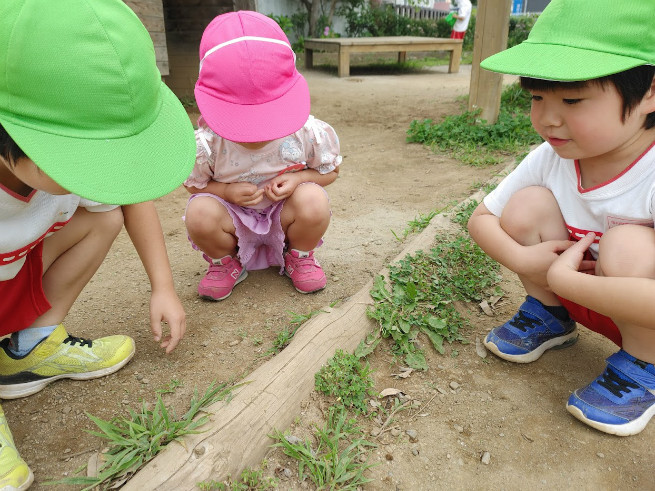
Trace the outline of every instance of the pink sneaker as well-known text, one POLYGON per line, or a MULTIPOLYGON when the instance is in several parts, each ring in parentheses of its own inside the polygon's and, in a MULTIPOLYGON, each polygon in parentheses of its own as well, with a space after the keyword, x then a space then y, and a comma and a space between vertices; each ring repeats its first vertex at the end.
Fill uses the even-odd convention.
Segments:
POLYGON ((284 254, 285 263, 285 274, 290 277, 294 286, 299 293, 311 293, 325 288, 327 280, 325 275, 321 267, 314 257, 313 251, 303 252, 293 249, 284 254))
POLYGON ((243 268, 238 259, 232 257, 228 255, 218 260, 213 260, 204 257, 210 261, 208 271, 200 282, 198 288, 199 295, 204 298, 217 301, 227 298, 232 292, 234 286, 244 280, 247 276, 247 271, 243 268))

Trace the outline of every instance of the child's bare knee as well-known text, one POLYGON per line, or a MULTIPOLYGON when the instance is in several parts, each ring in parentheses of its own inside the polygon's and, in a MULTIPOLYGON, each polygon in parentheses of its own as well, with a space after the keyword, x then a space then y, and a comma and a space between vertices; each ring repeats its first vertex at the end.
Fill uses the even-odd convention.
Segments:
POLYGON ((95 225, 95 228, 102 231, 110 236, 115 238, 120 232, 124 224, 124 218, 121 207, 119 207, 107 212, 101 212, 93 213, 95 225))
POLYGON ((504 208, 500 220, 501 227, 511 236, 520 243, 532 242, 537 235, 543 240, 566 239, 568 235, 566 229, 559 206, 551 191, 544 187, 530 186, 514 193, 504 208))
POLYGON ((321 221, 330 216, 329 200, 328 200, 324 189, 319 185, 311 183, 307 183, 297 187, 290 199, 293 201, 293 205, 296 217, 301 217, 307 220, 312 220, 321 221))
POLYGON ((636 225, 621 225, 610 229, 604 233, 599 243, 598 272, 603 275, 616 277, 621 276, 655 278, 655 231, 648 227, 636 225))

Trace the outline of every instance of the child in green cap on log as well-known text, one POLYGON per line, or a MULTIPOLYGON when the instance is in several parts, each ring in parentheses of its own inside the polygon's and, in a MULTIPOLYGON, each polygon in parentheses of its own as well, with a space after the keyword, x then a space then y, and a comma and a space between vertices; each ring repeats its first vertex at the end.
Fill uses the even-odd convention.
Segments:
MULTIPOLYGON (((152 200, 173 191, 190 173, 195 160, 194 130, 182 105, 160 80, 150 36, 134 13, 120 0, 5 0, 0 3, 0 335, 12 335, 0 341, 0 398, 10 399, 31 395, 60 378, 89 379, 113 373, 126 364, 134 354, 134 341, 124 334, 89 340, 68 335, 62 323, 72 304, 100 265, 124 223, 151 281, 150 321, 153 337, 169 353, 185 334, 185 313, 175 292, 161 226, 152 200), (163 336, 161 322, 168 322, 171 334, 163 336)), ((34 476, 17 451, 5 417, 0 408, 0 490, 21 490, 29 488, 34 476)))
POLYGON ((471 236, 485 252, 518 275, 528 295, 515 317, 491 331, 484 340, 487 348, 503 359, 520 363, 534 362, 549 348, 571 346, 577 339, 576 322, 604 335, 621 349, 607 358, 606 370, 587 386, 573 391, 566 409, 585 424, 607 433, 625 436, 641 433, 655 412, 655 233, 653 229, 655 209, 655 2, 648 0, 553 0, 538 18, 526 42, 483 60, 481 68, 520 76, 520 84, 532 94, 531 122, 544 141, 476 208, 468 224, 471 236))

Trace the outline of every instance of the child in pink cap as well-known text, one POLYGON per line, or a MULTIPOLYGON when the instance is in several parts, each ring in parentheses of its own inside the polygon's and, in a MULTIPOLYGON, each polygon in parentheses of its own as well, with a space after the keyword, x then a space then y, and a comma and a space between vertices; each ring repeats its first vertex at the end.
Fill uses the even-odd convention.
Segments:
POLYGON ((295 67, 295 55, 285 34, 274 20, 256 12, 240 11, 217 16, 205 29, 200 46, 200 70, 194 93, 201 113, 196 133, 197 151, 195 167, 184 185, 192 195, 186 207, 185 221, 189 237, 193 245, 209 263, 208 271, 198 286, 199 295, 212 300, 222 300, 230 295, 235 285, 247 277, 247 271, 280 266, 280 274, 286 273, 299 293, 311 293, 326 287, 326 276, 313 254, 330 222, 331 214, 328 197, 323 187, 336 181, 341 161, 338 136, 330 125, 310 116, 310 98, 307 83, 295 67))

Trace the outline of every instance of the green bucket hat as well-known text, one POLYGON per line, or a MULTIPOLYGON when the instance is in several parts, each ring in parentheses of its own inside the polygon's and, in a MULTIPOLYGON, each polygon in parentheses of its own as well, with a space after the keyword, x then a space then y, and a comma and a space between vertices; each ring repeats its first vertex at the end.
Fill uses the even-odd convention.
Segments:
POLYGON ((552 0, 536 21, 527 39, 520 44, 489 57, 480 64, 482 68, 492 71, 554 81, 573 81, 588 80, 605 76, 643 65, 655 65, 655 0, 552 0))
POLYGON ((153 43, 141 20, 120 0, 0 0, 0 123, 24 152, 47 175, 70 192, 92 200, 113 204, 130 204, 158 198, 177 188, 190 173, 195 159, 195 140, 192 125, 181 103, 163 83, 156 65, 153 43))

